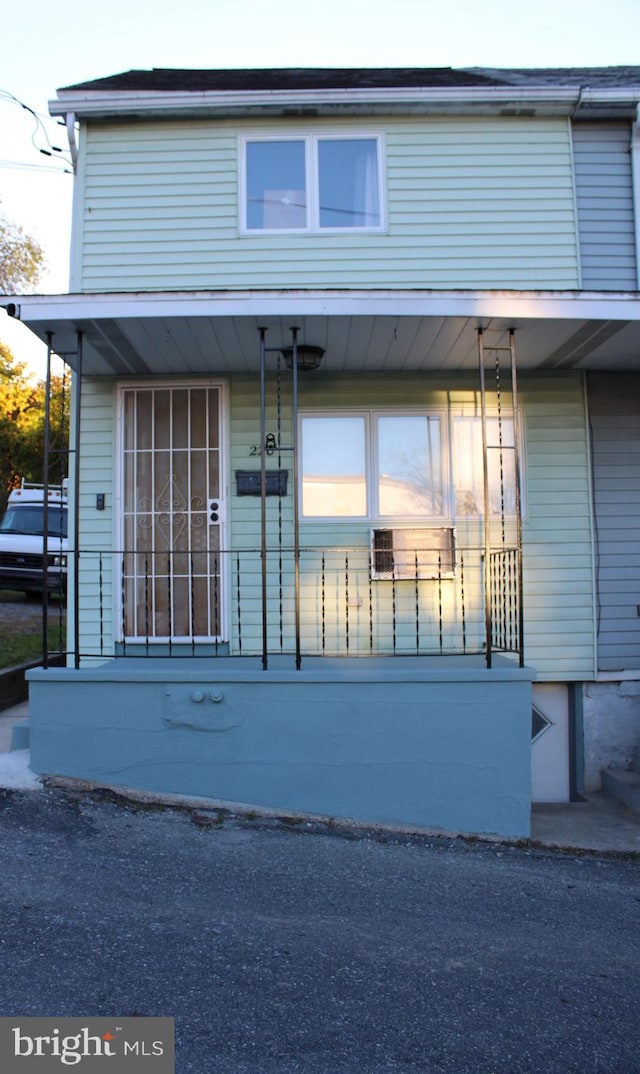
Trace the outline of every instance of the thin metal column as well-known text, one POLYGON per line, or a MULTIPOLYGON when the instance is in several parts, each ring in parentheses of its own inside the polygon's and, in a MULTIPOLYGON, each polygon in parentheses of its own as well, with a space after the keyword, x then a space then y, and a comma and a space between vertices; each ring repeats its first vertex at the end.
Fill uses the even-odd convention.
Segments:
POLYGON ((292 327, 292 426, 292 447, 293 517, 294 552, 294 582, 295 604, 295 662, 297 671, 301 669, 301 625, 300 602, 300 558, 298 492, 298 372, 297 347, 298 327, 292 327))
POLYGON ((487 419, 485 372, 484 341, 482 328, 478 328, 477 332, 478 340, 478 353, 481 395, 481 413, 482 435, 484 511, 484 586, 485 608, 486 662, 487 669, 492 667, 492 621, 491 598, 490 560, 491 544, 489 479, 488 468, 487 419))
POLYGON ((516 517, 517 569, 518 605, 519 665, 524 667, 524 610, 523 587, 522 534, 521 472, 520 455, 520 441, 516 355, 515 340, 515 330, 510 328, 509 337, 509 343, 511 358, 511 367, 514 443, 515 488, 516 504, 516 517))
POLYGON ((74 611, 74 665, 77 670, 80 666, 80 632, 79 609, 79 563, 80 553, 79 548, 80 492, 80 425, 83 367, 83 332, 77 332, 77 365, 75 377, 74 406, 74 529, 73 551, 74 611))
POLYGON ((261 471, 261 583, 262 605, 262 667, 265 672, 268 668, 268 626, 267 603, 267 531, 266 508, 266 360, 266 328, 260 327, 260 449, 261 471))
POLYGON ((49 666, 48 651, 48 611, 49 607, 48 578, 48 521, 50 449, 50 428, 51 410, 50 406, 51 384, 51 361, 53 345, 53 332, 46 332, 47 354, 45 394, 44 433, 43 464, 43 545, 42 558, 43 580, 42 603, 42 646, 43 666, 46 670, 49 666))

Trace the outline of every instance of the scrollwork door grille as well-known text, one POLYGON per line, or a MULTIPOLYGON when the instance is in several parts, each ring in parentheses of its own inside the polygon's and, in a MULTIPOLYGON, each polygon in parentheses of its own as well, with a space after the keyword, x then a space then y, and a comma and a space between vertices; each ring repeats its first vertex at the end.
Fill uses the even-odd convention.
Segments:
POLYGON ((220 388, 207 386, 126 387, 122 393, 124 427, 123 484, 122 631, 125 638, 164 641, 221 639, 223 612, 222 606, 221 531, 224 515, 221 497, 220 388))

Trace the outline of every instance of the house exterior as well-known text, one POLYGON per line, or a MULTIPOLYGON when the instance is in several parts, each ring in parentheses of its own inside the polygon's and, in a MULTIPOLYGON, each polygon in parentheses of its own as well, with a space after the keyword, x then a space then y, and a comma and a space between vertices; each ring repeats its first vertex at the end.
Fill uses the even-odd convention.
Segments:
POLYGON ((478 70, 133 71, 60 90, 50 110, 65 119, 76 170, 70 294, 16 298, 6 305, 73 368, 75 398, 70 477, 75 506, 69 557, 69 650, 66 668, 43 667, 30 675, 32 763, 39 772, 272 808, 465 831, 527 836, 531 801, 565 801, 599 787, 602 767, 629 764, 640 721, 640 322, 638 237, 640 69, 478 70))

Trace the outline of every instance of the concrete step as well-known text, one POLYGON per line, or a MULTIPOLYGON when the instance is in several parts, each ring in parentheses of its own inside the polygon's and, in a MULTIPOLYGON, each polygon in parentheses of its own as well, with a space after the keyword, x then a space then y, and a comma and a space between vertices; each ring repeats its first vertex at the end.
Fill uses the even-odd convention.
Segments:
POLYGON ((640 774, 634 771, 614 768, 602 769, 602 779, 603 789, 608 796, 622 803, 633 812, 640 816, 640 774))
POLYGON ((10 749, 12 751, 30 749, 30 727, 28 719, 15 724, 12 729, 10 749))

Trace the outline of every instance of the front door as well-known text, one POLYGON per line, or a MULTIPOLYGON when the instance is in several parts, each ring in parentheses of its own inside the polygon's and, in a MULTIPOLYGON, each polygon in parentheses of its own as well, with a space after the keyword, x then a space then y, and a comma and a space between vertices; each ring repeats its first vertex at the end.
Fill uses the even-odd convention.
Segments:
POLYGON ((126 386, 121 389, 121 412, 123 420, 122 514, 123 522, 122 586, 122 634, 125 640, 168 641, 222 641, 224 617, 224 580, 221 433, 222 385, 191 385, 126 386))

